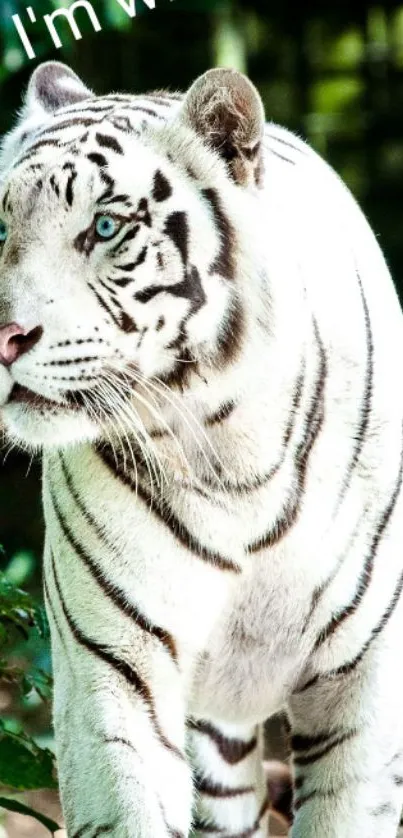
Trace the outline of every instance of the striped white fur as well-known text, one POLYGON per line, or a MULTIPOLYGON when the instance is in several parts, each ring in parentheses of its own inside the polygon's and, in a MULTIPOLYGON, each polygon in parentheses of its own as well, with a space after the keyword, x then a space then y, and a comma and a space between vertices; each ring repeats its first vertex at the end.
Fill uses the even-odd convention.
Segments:
POLYGON ((51 628, 55 681, 54 716, 61 791, 69 838, 166 838, 172 836, 259 838, 267 834, 268 809, 261 760, 261 723, 284 708, 291 719, 295 782, 293 838, 392 838, 396 835, 403 790, 402 670, 401 655, 403 565, 402 552, 403 387, 399 373, 403 331, 398 301, 381 251, 359 208, 332 170, 298 138, 272 123, 263 128, 262 106, 255 90, 240 74, 216 70, 197 81, 185 98, 167 95, 94 97, 65 67, 47 63, 35 73, 19 125, 3 143, 0 208, 9 233, 1 255, 0 328, 14 322, 36 340, 9 366, 0 366, 2 415, 10 440, 44 452, 45 594, 51 628), (93 218, 112 213, 119 228, 113 241, 100 241, 93 218))

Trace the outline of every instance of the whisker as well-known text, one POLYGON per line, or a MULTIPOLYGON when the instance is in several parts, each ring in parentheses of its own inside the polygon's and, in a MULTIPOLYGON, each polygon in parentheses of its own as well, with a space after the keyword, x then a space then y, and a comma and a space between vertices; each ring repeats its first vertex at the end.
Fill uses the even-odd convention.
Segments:
POLYGON ((185 403, 181 402, 175 403, 176 394, 171 391, 165 383, 158 378, 154 381, 148 380, 149 385, 159 392, 157 385, 164 387, 164 392, 160 395, 164 395, 167 400, 177 411, 188 428, 194 439, 205 461, 219 483, 221 484, 221 476, 216 471, 213 465, 208 458, 206 453, 189 421, 184 416, 182 411, 184 410, 193 422, 211 451, 216 462, 220 467, 224 473, 228 473, 226 467, 211 442, 203 427, 194 415, 189 409, 185 403))
MULTIPOLYGON (((151 403, 136 390, 133 393, 133 388, 128 385, 125 380, 126 390, 130 396, 134 397, 143 404, 152 416, 156 418, 158 423, 162 424, 174 442, 178 450, 180 456, 183 461, 190 478, 192 477, 192 469, 189 462, 177 437, 161 413, 156 410, 151 403)), ((135 377, 132 372, 131 378, 144 387, 151 399, 155 402, 155 396, 151 393, 146 380, 139 377, 135 377)), ((156 457, 160 453, 156 447, 154 442, 147 432, 147 438, 148 444, 152 449, 156 457)), ((164 458, 168 459, 167 454, 164 458)))

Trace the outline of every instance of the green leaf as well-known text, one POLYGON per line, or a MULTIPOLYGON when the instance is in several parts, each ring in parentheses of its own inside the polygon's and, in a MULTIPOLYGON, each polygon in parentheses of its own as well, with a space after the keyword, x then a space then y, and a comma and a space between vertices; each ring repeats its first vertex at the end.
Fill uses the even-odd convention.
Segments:
POLYGON ((27 593, 16 587, 7 579, 6 574, 0 571, 0 623, 6 631, 8 625, 12 624, 26 635, 29 629, 35 627, 41 637, 47 639, 49 635, 48 625, 44 608, 36 603, 34 599, 27 593))
POLYGON ((0 681, 11 686, 17 686, 24 697, 35 690, 43 701, 51 699, 53 682, 52 676, 40 668, 33 668, 26 672, 19 667, 10 664, 4 659, 0 659, 0 681))
POLYGON ((52 694, 53 678, 43 670, 38 668, 34 668, 25 674, 22 683, 23 694, 27 695, 31 690, 35 690, 42 699, 42 700, 46 701, 50 699, 52 694))
POLYGON ((0 796, 0 807, 15 812, 35 818, 38 821, 53 834, 62 828, 59 825, 41 813, 39 813, 20 801, 0 796))
POLYGON ((55 777, 55 759, 53 754, 50 750, 41 748, 31 739, 23 733, 17 734, 2 730, 0 734, 0 784, 21 791, 44 788, 53 789, 57 788, 55 777))

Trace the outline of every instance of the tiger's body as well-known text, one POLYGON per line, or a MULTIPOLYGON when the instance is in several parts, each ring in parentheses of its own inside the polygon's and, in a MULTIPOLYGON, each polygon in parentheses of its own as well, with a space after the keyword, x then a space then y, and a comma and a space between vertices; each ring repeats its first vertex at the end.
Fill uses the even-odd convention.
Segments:
POLYGON ((3 144, 1 203, 8 227, 0 268, 0 324, 19 324, 23 332, 3 349, 3 418, 9 435, 20 443, 44 449, 45 597, 51 628, 55 681, 54 716, 61 791, 69 838, 163 838, 183 836, 249 838, 268 835, 268 804, 262 766, 261 723, 285 707, 291 722, 295 781, 293 838, 394 838, 402 805, 403 761, 401 636, 403 572, 402 455, 403 384, 394 367, 402 355, 402 315, 385 262, 369 226, 346 188, 318 156, 293 135, 271 124, 263 130, 261 103, 251 85, 238 74, 214 70, 196 83, 185 98, 167 95, 93 97, 67 69, 53 63, 36 71, 20 125, 3 144), (101 236, 116 226, 111 242, 101 236))

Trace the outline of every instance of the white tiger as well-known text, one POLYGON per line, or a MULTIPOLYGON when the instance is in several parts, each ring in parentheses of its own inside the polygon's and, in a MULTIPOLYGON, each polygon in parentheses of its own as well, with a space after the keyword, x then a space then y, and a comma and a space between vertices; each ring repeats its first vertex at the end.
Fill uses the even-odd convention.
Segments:
POLYGON ((390 276, 374 235, 345 186, 315 153, 289 132, 265 121, 261 99, 249 80, 234 71, 215 69, 198 79, 185 96, 169 94, 94 96, 70 69, 50 62, 35 71, 18 125, 4 141, 1 168, 0 350, 3 424, 11 441, 44 454, 45 594, 51 629, 55 679, 54 718, 62 800, 69 838, 185 838, 258 838, 268 834, 268 804, 262 766, 261 723, 285 707, 291 723, 295 786, 292 838, 391 838, 396 834, 403 793, 402 652, 403 525, 402 510, 402 316, 390 276))

